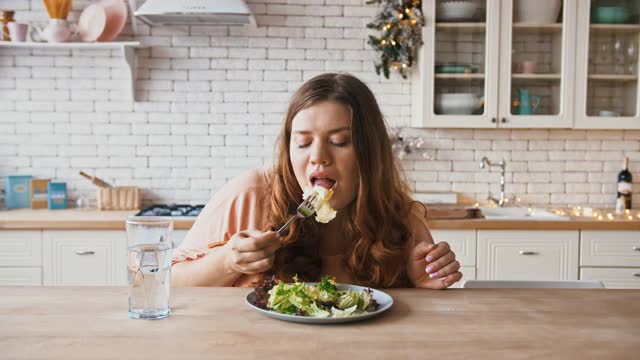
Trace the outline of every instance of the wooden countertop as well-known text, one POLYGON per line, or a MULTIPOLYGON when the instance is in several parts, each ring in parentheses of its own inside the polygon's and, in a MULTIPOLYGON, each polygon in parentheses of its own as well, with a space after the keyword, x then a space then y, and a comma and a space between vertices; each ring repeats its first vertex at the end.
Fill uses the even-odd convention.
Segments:
MULTIPOLYGON (((138 211, 105 211, 72 209, 58 210, 49 210, 18 209, 0 211, 0 230, 17 229, 25 230, 30 229, 105 230, 125 230, 124 220, 128 217, 134 215, 138 211)), ((501 230, 510 229, 515 230, 519 229, 542 230, 575 230, 579 229, 600 230, 640 230, 640 219, 630 220, 598 220, 591 218, 580 217, 567 221, 554 221, 538 220, 534 221, 508 220, 467 219, 459 220, 429 220, 428 223, 431 229, 497 229, 501 230)), ((182 219, 174 219, 174 229, 190 229, 195 219, 182 219)))
POLYGON ((441 291, 417 289, 396 289, 386 291, 394 298, 395 306, 380 316, 362 322, 332 325, 296 324, 269 318, 250 308, 244 299, 250 288, 172 288, 172 313, 169 318, 153 321, 127 319, 127 287, 0 287, 0 348, 4 359, 117 359, 122 358, 195 359, 216 358, 235 359, 270 358, 289 359, 326 359, 328 354, 338 359, 499 358, 515 359, 526 358, 583 359, 590 358, 625 359, 636 358, 640 347, 640 290, 500 289, 452 289, 441 291))
POLYGON ((447 219, 429 220, 428 224, 431 229, 466 229, 521 230, 626 230, 640 230, 640 219, 634 220, 597 220, 592 218, 578 217, 572 217, 571 220, 565 221, 531 220, 498 220, 474 219, 452 220, 447 219))
MULTIPOLYGON (((37 209, 13 209, 0 211, 0 230, 17 229, 21 230, 36 229, 56 229, 79 230, 125 230, 125 221, 128 217, 137 214, 138 210, 124 211, 100 211, 93 209, 88 210, 70 209, 59 210, 37 209)), ((186 219, 174 220, 174 229, 190 229, 195 219, 186 219)))

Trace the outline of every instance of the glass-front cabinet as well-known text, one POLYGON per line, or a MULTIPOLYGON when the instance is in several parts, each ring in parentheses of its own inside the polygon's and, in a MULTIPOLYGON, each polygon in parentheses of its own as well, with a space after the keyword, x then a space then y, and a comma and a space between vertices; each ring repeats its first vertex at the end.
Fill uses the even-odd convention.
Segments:
POLYGON ((413 126, 420 127, 520 128, 573 128, 573 97, 577 0, 546 0, 542 1, 520 0, 427 0, 422 3, 426 23, 423 29, 424 44, 418 56, 418 66, 414 73, 413 126))
POLYGON ((423 30, 423 45, 418 56, 418 67, 413 69, 414 77, 412 122, 415 127, 463 127, 486 128, 496 127, 498 107, 498 74, 499 32, 500 18, 499 14, 500 2, 492 0, 444 1, 440 0, 425 0, 422 6, 426 24, 423 30))
POLYGON ((501 127, 534 128, 572 128, 573 122, 572 85, 574 81, 574 69, 576 6, 575 0, 549 0, 541 1, 519 0, 501 0, 500 98, 499 115, 501 127))
POLYGON ((639 38, 640 32, 640 0, 580 0, 578 5, 576 83, 575 114, 575 128, 623 129, 640 129, 640 93, 637 89, 640 85, 638 74, 639 59, 638 55, 640 44, 639 38))

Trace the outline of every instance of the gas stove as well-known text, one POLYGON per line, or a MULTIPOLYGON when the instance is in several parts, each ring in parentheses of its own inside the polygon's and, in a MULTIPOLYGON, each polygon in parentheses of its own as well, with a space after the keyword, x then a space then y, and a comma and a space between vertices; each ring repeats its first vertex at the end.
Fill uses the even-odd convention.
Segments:
POLYGON ((158 216, 181 217, 197 217, 200 213, 204 206, 205 205, 173 205, 155 204, 141 210, 136 216, 158 216))

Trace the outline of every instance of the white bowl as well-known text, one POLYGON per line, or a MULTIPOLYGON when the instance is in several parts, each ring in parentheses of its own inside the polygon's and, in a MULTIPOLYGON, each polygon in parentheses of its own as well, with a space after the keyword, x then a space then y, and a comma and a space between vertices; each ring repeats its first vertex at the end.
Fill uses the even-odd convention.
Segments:
POLYGON ((439 21, 470 20, 474 15, 477 9, 477 4, 471 1, 457 0, 453 0, 449 1, 442 1, 438 2, 437 10, 436 13, 438 22, 439 21))
POLYGON ((446 94, 441 94, 436 96, 435 101, 435 106, 437 111, 444 115, 469 115, 479 108, 483 105, 483 99, 472 93, 450 93, 446 94))
POLYGON ((561 0, 544 0, 544 2, 528 0, 514 0, 514 22, 544 24, 551 23, 555 23, 559 14, 562 2, 561 0))

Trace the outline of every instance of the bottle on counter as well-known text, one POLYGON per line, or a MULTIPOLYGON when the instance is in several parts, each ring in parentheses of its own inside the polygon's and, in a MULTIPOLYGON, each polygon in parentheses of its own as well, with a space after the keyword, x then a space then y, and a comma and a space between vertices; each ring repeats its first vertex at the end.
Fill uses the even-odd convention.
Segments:
POLYGON ((618 177, 617 191, 616 208, 615 210, 616 214, 623 214, 627 210, 631 209, 632 203, 632 176, 628 169, 629 167, 629 158, 625 156, 623 163, 623 169, 619 172, 618 177))

